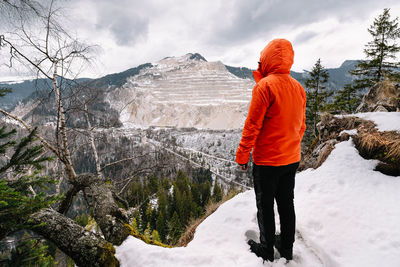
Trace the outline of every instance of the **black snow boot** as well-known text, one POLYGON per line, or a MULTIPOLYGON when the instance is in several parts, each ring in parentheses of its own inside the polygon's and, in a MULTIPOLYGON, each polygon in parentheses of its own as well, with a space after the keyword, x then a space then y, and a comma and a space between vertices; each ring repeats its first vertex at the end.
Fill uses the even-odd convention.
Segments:
POLYGON ((281 257, 283 257, 288 261, 293 259, 293 247, 287 248, 283 248, 282 246, 281 237, 280 235, 276 235, 275 238, 275 243, 274 245, 278 251, 281 257))
POLYGON ((253 240, 251 239, 247 242, 250 247, 250 251, 257 255, 256 256, 260 257, 264 260, 272 262, 274 261, 274 251, 273 247, 268 248, 267 246, 256 242, 253 240))

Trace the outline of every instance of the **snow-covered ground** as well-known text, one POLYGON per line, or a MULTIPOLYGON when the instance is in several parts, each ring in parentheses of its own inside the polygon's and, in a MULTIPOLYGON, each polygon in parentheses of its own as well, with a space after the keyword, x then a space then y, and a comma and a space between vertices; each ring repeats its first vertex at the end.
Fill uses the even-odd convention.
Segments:
MULTIPOLYGON (((258 231, 254 191, 250 190, 240 194, 224 204, 198 227, 194 239, 187 247, 177 248, 163 248, 147 244, 130 236, 117 250, 117 257, 123 266, 216 266, 220 267, 231 266, 297 266, 301 267, 324 266, 400 266, 400 211, 398 207, 400 202, 400 177, 392 177, 373 170, 378 161, 362 159, 351 140, 339 143, 322 166, 315 170, 309 169, 298 174, 296 178, 295 201, 297 220, 297 233, 294 248, 294 260, 288 263, 283 259, 278 259, 273 263, 265 263, 250 252, 246 242, 249 238, 258 239, 258 231)), ((365 115, 366 119, 373 119, 379 126, 389 120, 390 130, 399 130, 400 127, 393 126, 400 113, 378 115, 365 115)))
POLYGON ((379 131, 399 131, 400 133, 400 112, 366 112, 368 113, 363 113, 351 114, 351 116, 356 116, 362 118, 362 119, 371 120, 375 122, 379 131))

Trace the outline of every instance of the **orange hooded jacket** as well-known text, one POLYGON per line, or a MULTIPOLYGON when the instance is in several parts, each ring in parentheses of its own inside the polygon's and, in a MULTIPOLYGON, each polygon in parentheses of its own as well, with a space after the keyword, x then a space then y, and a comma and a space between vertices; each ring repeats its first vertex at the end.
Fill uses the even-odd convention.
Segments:
POLYGON ((240 164, 246 164, 249 160, 249 155, 253 148, 253 160, 255 164, 260 165, 280 166, 286 165, 300 161, 301 157, 301 142, 305 129, 305 118, 306 96, 305 92, 300 83, 290 76, 290 70, 293 63, 294 53, 291 43, 287 40, 283 39, 276 39, 272 41, 262 50, 258 70, 253 73, 256 83, 252 93, 252 98, 250 104, 241 139, 236 155, 236 162, 240 164))

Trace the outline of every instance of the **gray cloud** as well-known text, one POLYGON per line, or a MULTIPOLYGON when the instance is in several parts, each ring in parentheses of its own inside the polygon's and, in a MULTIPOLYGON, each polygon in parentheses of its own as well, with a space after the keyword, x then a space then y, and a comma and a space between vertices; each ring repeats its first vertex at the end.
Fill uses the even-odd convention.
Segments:
POLYGON ((146 39, 148 32, 148 27, 149 19, 141 17, 133 14, 133 15, 116 16, 108 17, 107 19, 101 18, 97 25, 98 28, 107 28, 111 33, 115 39, 117 44, 123 46, 131 45, 135 43, 142 38, 146 39))
POLYGON ((299 44, 310 41, 310 40, 318 35, 319 34, 313 31, 303 31, 294 38, 293 42, 297 44, 299 44))
POLYGON ((327 1, 314 0, 298 1, 294 0, 290 1, 259 0, 247 1, 236 1, 231 10, 231 14, 224 22, 226 23, 221 23, 216 32, 217 39, 220 44, 245 42, 253 38, 257 38, 261 35, 267 35, 268 33, 275 32, 280 29, 285 29, 289 30, 302 25, 314 22, 330 17, 336 18, 342 21, 347 21, 357 19, 363 19, 378 8, 382 9, 390 4, 394 4, 398 1, 389 0, 385 1, 363 0, 345 1, 347 0, 327 1))
MULTIPOLYGON (((392 13, 393 17, 399 16, 399 7, 398 0, 334 0, 301 0, 205 0, 199 1, 177 0, 148 0, 144 1, 134 0, 69 0, 71 8, 78 11, 75 20, 85 39, 95 42, 107 49, 100 59, 104 59, 107 72, 118 71, 146 62, 153 62, 167 56, 178 56, 190 52, 199 52, 209 60, 223 60, 227 63, 245 66, 252 66, 251 58, 258 58, 258 48, 271 38, 280 36, 293 38, 294 45, 303 49, 314 49, 319 46, 330 50, 335 49, 336 54, 320 49, 321 55, 336 64, 340 55, 348 57, 356 56, 360 57, 366 39, 360 38, 347 43, 343 42, 350 32, 336 27, 321 28, 332 20, 334 26, 339 22, 355 26, 354 32, 362 37, 367 35, 366 26, 372 16, 386 7, 393 7, 397 13, 392 13), (366 35, 359 35, 362 30, 366 35), (335 44, 341 40, 340 46, 335 44)), ((300 57, 305 51, 298 53, 297 61, 304 65, 308 64, 309 57, 300 57)))
MULTIPOLYGON (((146 40, 148 34, 150 18, 147 8, 143 5, 135 4, 131 1, 127 0, 112 1, 104 0, 99 0, 95 1, 89 0, 96 16, 95 28, 98 30, 106 30, 111 34, 117 44, 121 46, 128 46, 133 45, 139 41, 146 40)), ((79 1, 76 0, 75 5, 79 5, 79 1)))
MULTIPOLYGON (((185 37, 196 38, 202 37, 201 43, 223 46, 228 44, 235 45, 245 43, 252 39, 263 38, 273 32, 279 31, 283 32, 292 30, 297 27, 329 18, 335 18, 343 22, 360 19, 365 19, 370 13, 397 3, 398 0, 355 0, 351 1, 343 0, 330 1, 312 0, 288 0, 284 1, 276 0, 252 0, 244 1, 240 0, 220 1, 213 0, 197 2, 198 1, 170 0, 159 1, 153 0, 142 1, 132 0, 120 0, 116 1, 102 0, 85 0, 92 3, 92 8, 97 12, 97 28, 109 30, 116 39, 117 45, 131 45, 141 40, 145 40, 149 32, 149 25, 153 24, 158 27, 163 23, 171 23, 171 27, 180 28, 183 24, 188 32, 193 31, 193 35, 185 37)), ((78 0, 73 0, 76 6, 80 6, 78 0)))

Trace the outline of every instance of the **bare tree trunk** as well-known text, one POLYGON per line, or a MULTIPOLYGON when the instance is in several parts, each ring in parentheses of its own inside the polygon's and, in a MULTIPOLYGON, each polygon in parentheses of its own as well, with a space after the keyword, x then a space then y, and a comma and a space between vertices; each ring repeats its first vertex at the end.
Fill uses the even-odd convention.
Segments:
POLYGON ((99 226, 106 240, 116 245, 120 245, 130 234, 132 229, 129 223, 129 219, 125 210, 119 207, 114 197, 111 184, 107 184, 104 180, 99 178, 97 175, 90 173, 84 173, 76 176, 76 178, 73 183, 73 187, 66 193, 66 197, 61 203, 59 207, 59 212, 64 213, 66 212, 72 201, 74 196, 81 190, 89 197, 88 205, 93 209, 93 215, 96 222, 99 226))
POLYGON ((91 125, 88 113, 87 105, 85 103, 84 106, 84 111, 85 117, 87 121, 88 127, 89 140, 94 154, 96 169, 97 176, 101 179, 103 178, 102 174, 102 170, 101 170, 99 157, 97 151, 97 149, 94 142, 94 135, 92 130, 93 130, 91 125))
POLYGON ((43 209, 31 215, 32 225, 33 225, 32 230, 36 232, 52 242, 66 254, 70 256, 78 266, 87 266, 110 267, 119 266, 119 261, 114 257, 115 249, 112 244, 106 241, 98 235, 86 230, 72 220, 51 209, 43 209))
MULTIPOLYGON (((59 127, 61 133, 62 145, 62 153, 61 153, 64 157, 65 162, 64 162, 69 180, 72 181, 75 179, 76 175, 75 171, 72 165, 71 155, 70 154, 68 140, 67 135, 66 122, 63 105, 62 102, 59 88, 57 80, 58 75, 57 74, 57 62, 54 62, 54 71, 52 79, 54 91, 55 92, 56 102, 58 106, 57 113, 58 111, 59 124, 58 122, 57 128, 59 127)), ((57 138, 58 140, 58 135, 57 138)))

